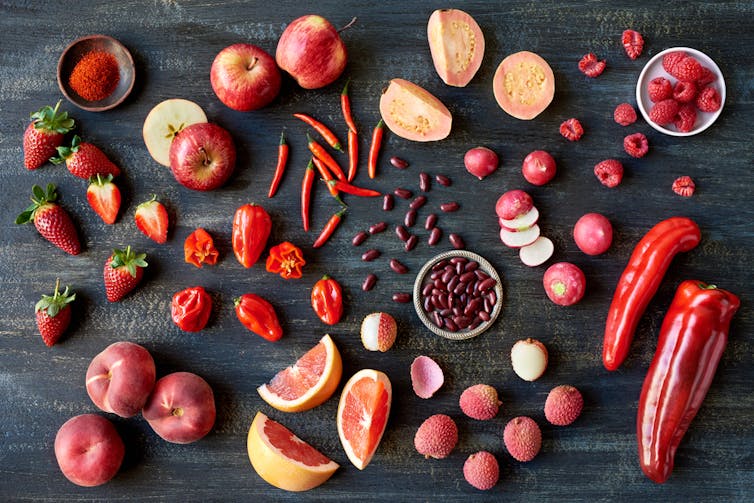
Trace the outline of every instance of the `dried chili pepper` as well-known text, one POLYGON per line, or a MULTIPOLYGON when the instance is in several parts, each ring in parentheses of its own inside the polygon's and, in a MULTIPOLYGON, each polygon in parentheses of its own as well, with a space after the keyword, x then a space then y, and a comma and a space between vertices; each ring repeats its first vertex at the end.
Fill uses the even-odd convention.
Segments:
POLYGON ((272 222, 268 213, 259 205, 247 203, 238 208, 234 215, 232 229, 232 245, 235 256, 244 267, 249 268, 256 262, 264 249, 271 231, 272 222))
POLYGON ((342 91, 341 96, 341 107, 343 116, 345 121, 349 128, 349 132, 357 133, 357 129, 352 116, 350 97, 348 93, 348 89, 350 81, 350 78, 346 83, 342 91))
POLYGON ((640 463, 643 472, 654 482, 663 483, 671 475, 676 450, 706 395, 727 342, 730 322, 740 305, 740 299, 734 294, 696 280, 687 280, 680 284, 661 326, 657 349, 644 382, 639 402, 637 418, 637 435, 640 463))
POLYGON ((271 247, 266 263, 266 269, 268 272, 277 273, 284 279, 297 279, 302 277, 302 269, 307 262, 304 260, 302 250, 290 242, 286 241, 271 247))
POLYGON ((346 213, 347 208, 343 207, 342 209, 332 215, 326 224, 323 228, 320 234, 314 243, 312 247, 317 248, 323 246, 331 236, 342 220, 342 216, 346 213))
POLYGON ((277 341, 282 337, 283 333, 273 306, 265 299, 255 294, 248 293, 234 299, 235 311, 239 320, 246 328, 269 341, 277 341))
POLYGON ((272 198, 275 194, 286 168, 289 152, 289 146, 285 140, 284 131, 281 134, 278 150, 278 159, 273 178, 268 193, 268 198, 272 198))
POLYGON ((212 312, 212 299, 202 286, 195 287, 187 288, 173 295, 171 305, 171 317, 173 321, 181 330, 189 332, 197 332, 202 330, 206 325, 212 312))
POLYGON ((368 158, 368 176, 374 179, 376 175, 377 163, 384 133, 384 122, 381 118, 373 131, 371 143, 368 158))
POLYGON ((310 213, 311 193, 315 174, 313 161, 310 159, 305 171, 305 174, 302 181, 301 196, 301 211, 303 227, 304 231, 308 231, 310 226, 310 213))
POLYGON ((325 324, 334 325, 340 321, 343 313, 343 298, 342 289, 339 283, 334 279, 325 274, 314 286, 311 293, 311 304, 314 311, 317 315, 325 324))
POLYGON ((349 163, 347 177, 348 182, 351 182, 355 177, 358 166, 358 151, 359 147, 358 142, 358 136, 355 130, 348 129, 348 147, 349 163))
POLYGON ((697 224, 686 217, 671 217, 655 225, 637 244, 617 285, 607 317, 603 345, 603 364, 607 370, 616 370, 626 357, 637 326, 644 311, 657 290, 672 260, 677 253, 691 250, 700 243, 701 235, 697 224))
POLYGON ((346 177, 342 169, 335 159, 326 151, 324 147, 307 135, 308 147, 314 156, 321 161, 330 169, 334 176, 341 180, 346 180, 346 177))
POLYGON ((188 236, 184 242, 184 254, 186 262, 200 268, 205 264, 214 265, 218 262, 219 252, 214 246, 214 242, 210 234, 202 228, 198 228, 188 236))
POLYGON ((300 113, 296 113, 292 115, 301 120, 312 127, 316 132, 320 134, 331 147, 339 152, 343 152, 343 150, 340 142, 336 135, 326 126, 321 122, 306 114, 300 113))
POLYGON ((358 196, 365 197, 372 197, 383 196, 379 191, 356 186, 349 183, 338 180, 331 180, 327 182, 328 186, 332 186, 338 191, 358 196))

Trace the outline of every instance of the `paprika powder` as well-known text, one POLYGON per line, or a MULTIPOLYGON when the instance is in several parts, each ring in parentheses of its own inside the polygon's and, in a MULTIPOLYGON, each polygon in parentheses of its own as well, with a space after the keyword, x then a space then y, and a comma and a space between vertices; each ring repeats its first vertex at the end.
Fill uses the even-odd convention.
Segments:
POLYGON ((78 95, 88 101, 100 101, 111 95, 116 88, 120 78, 118 63, 116 59, 112 54, 102 51, 93 51, 83 56, 74 67, 69 78, 69 85, 78 95))

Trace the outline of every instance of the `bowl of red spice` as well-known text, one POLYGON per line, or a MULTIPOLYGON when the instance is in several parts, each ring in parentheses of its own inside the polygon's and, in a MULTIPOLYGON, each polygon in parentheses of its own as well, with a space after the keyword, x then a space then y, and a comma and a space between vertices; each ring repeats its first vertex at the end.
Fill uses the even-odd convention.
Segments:
POLYGON ((107 35, 96 34, 79 38, 70 43, 60 56, 57 69, 57 75, 59 87, 66 98, 81 109, 96 112, 112 109, 122 103, 132 90, 135 79, 135 70, 133 58, 128 50, 121 42, 107 35))

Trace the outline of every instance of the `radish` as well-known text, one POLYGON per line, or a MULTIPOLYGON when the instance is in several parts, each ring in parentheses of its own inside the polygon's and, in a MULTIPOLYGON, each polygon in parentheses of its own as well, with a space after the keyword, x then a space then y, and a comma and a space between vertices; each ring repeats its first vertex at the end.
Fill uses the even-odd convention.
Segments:
POLYGON ((480 146, 468 150, 464 156, 464 164, 467 171, 481 180, 492 173, 497 170, 499 161, 497 154, 489 148, 480 146))
POLYGON ((499 218, 498 221, 501 228, 513 231, 523 231, 536 224, 539 218, 539 211, 534 205, 528 212, 527 212, 513 219, 507 219, 499 218))
POLYGON ((513 248, 520 248, 531 244, 540 236, 540 228, 537 223, 523 231, 511 231, 501 227, 500 234, 500 240, 507 246, 513 248))
POLYGON ((585 291, 586 281, 583 271, 577 266, 568 262, 559 262, 549 267, 545 272, 543 279, 543 283, 547 296, 556 304, 564 306, 572 305, 580 301, 583 297, 585 291))
POLYGON ((580 218, 576 223, 573 230, 573 236, 577 246, 583 252, 589 255, 598 255, 603 253, 610 248, 612 241, 612 226, 609 220, 601 214, 595 213, 587 213, 580 218))
POLYGON ((527 155, 522 164, 522 173, 525 179, 531 184, 539 186, 546 184, 556 175, 556 164, 554 159, 548 152, 541 150, 536 150, 527 155))
POLYGON ((526 246, 521 247, 519 251, 519 255, 522 262, 529 267, 536 267, 546 262, 553 254, 554 250, 554 246, 551 240, 544 236, 539 236, 534 242, 526 246))
POLYGON ((497 201, 495 209, 498 217, 508 220, 514 219, 519 216, 530 211, 533 206, 533 201, 530 195, 524 191, 519 189, 515 189, 502 194, 497 201))

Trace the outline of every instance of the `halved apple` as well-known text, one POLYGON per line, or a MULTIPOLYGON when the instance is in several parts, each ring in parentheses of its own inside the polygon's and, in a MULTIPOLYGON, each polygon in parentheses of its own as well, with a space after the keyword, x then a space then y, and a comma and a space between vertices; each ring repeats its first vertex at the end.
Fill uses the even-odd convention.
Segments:
POLYGON ((207 116, 200 106, 193 102, 185 99, 174 98, 160 102, 151 109, 143 124, 143 138, 150 155, 163 166, 170 167, 170 146, 176 134, 188 126, 197 123, 207 123, 207 116))
POLYGON ((500 239, 505 245, 511 248, 520 248, 532 244, 540 235, 540 230, 539 225, 535 224, 523 231, 511 231, 501 227, 500 234, 500 239))

